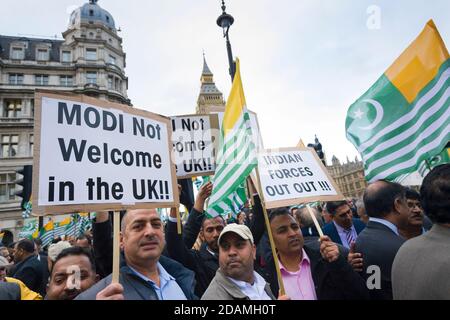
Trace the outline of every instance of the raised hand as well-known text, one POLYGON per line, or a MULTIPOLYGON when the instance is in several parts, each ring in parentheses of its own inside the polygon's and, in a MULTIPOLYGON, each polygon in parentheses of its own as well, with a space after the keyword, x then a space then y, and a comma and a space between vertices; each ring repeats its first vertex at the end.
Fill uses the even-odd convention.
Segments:
POLYGON ((362 272, 363 270, 363 261, 362 254, 360 253, 355 252, 355 242, 352 242, 351 244, 349 253, 347 259, 348 262, 356 272, 362 272))
POLYGON ((209 181, 201 187, 198 194, 197 195, 194 205, 194 209, 198 211, 199 212, 203 212, 204 210, 204 205, 207 198, 211 195, 213 187, 213 184, 209 181))

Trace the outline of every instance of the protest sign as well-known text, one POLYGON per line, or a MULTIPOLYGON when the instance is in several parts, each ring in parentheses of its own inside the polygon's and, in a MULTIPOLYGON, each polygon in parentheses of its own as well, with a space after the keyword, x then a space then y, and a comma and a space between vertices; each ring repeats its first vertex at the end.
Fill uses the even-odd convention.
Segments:
POLYGON ((258 155, 259 180, 263 194, 264 194, 265 204, 268 209, 273 208, 293 205, 315 201, 329 201, 344 200, 343 196, 323 165, 314 150, 309 148, 284 148, 286 149, 266 150, 258 155))
MULTIPOLYGON (((252 139, 257 151, 257 152, 264 149, 263 139, 262 138, 258 120, 257 115, 255 112, 248 110, 248 111, 250 118, 251 127, 252 133, 252 139)), ((221 128, 224 115, 224 110, 222 109, 224 108, 211 106, 206 109, 208 113, 213 114, 217 114, 218 116, 219 124, 219 128, 221 128)))
POLYGON ((216 114, 209 114, 207 115, 187 115, 171 117, 172 127, 173 159, 175 163, 177 172, 177 178, 182 179, 197 176, 205 176, 214 174, 216 163, 215 165, 216 146, 217 148, 219 129, 218 118, 216 114))
POLYGON ((175 166, 171 160, 171 124, 168 118, 145 111, 110 102, 78 95, 57 95, 40 91, 36 96, 34 163, 33 190, 33 209, 36 215, 86 211, 119 210, 138 208, 172 207, 178 205, 178 192, 176 180, 175 166))

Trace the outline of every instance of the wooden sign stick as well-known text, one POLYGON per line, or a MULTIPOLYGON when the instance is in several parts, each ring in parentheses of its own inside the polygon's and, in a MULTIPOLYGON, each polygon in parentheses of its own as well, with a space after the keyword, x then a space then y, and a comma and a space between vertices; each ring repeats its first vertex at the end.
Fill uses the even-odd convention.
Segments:
POLYGON ((280 295, 285 295, 285 290, 284 285, 281 274, 278 257, 276 253, 276 250, 271 229, 265 202, 263 190, 261 184, 261 180, 258 167, 256 167, 256 171, 258 179, 259 189, 261 192, 260 197, 265 219, 266 227, 269 238, 270 243, 276 269, 278 282, 279 284, 280 291, 280 295))
POLYGON ((182 229, 181 218, 179 210, 179 207, 175 207, 177 219, 177 230, 179 235, 183 234, 182 233, 182 229))
POLYGON ((113 266, 112 279, 112 283, 119 283, 120 260, 120 211, 114 211, 113 228, 113 266))
POLYGON ((316 228, 321 238, 322 237, 324 236, 324 235, 322 230, 319 224, 315 215, 312 211, 308 203, 306 206, 311 217, 312 218, 316 228))

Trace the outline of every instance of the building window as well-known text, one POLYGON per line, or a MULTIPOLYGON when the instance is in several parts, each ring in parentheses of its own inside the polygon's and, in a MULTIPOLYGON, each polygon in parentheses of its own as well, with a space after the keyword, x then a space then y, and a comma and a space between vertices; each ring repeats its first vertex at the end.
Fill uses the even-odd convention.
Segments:
POLYGON ((49 60, 49 56, 48 51, 47 49, 38 49, 37 54, 37 60, 40 61, 47 61, 49 60))
POLYGON ((355 185, 358 190, 359 188, 360 190, 361 186, 360 182, 356 182, 355 185))
POLYGON ((106 16, 106 20, 109 24, 110 20, 109 16, 106 16))
POLYGON ((37 85, 44 86, 48 86, 49 82, 49 76, 47 75, 35 75, 35 84, 37 85))
POLYGON ((69 51, 62 51, 62 62, 66 63, 70 63, 71 61, 71 52, 69 51))
POLYGON ((110 55, 109 56, 109 63, 113 65, 116 65, 116 58, 114 56, 110 55))
POLYGON ((112 76, 108 76, 108 88, 109 90, 113 90, 113 78, 112 76))
POLYGON ((119 79, 117 78, 115 78, 115 82, 114 89, 117 90, 118 90, 119 86, 119 79))
POLYGON ((5 100, 4 117, 11 118, 17 118, 21 112, 22 110, 22 101, 20 100, 5 100))
POLYGON ((63 86, 68 87, 73 86, 73 76, 62 75, 61 77, 60 75, 60 85, 63 86))
POLYGON ((12 48, 12 54, 11 58, 14 60, 20 60, 24 59, 24 52, 23 48, 12 48))
POLYGON ((31 117, 34 118, 34 99, 31 99, 30 101, 31 113, 31 117))
POLYGON ((32 158, 34 153, 34 151, 33 153, 34 143, 34 134, 30 134, 29 145, 29 154, 32 158))
POLYGON ((86 60, 97 60, 97 50, 95 49, 86 49, 86 60))
POLYGON ((94 16, 94 10, 89 10, 89 16, 94 16))
POLYGON ((95 72, 87 72, 86 75, 86 82, 89 84, 97 84, 97 73, 95 72))
POLYGON ((14 173, 3 173, 5 174, 0 174, 0 201, 4 201, 15 200, 16 196, 15 195, 15 185, 14 181, 16 180, 16 174, 14 173))
POLYGON ((12 85, 22 85, 23 83, 23 74, 9 74, 9 84, 12 85))
POLYGON ((18 153, 18 148, 19 136, 17 135, 2 135, 1 139, 2 143, 2 155, 0 155, 4 158, 15 157, 18 153))

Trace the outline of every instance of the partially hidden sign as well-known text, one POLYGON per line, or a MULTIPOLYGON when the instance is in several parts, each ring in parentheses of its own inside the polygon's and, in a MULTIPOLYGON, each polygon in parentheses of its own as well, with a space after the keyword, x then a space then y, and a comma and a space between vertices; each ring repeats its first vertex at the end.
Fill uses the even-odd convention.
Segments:
POLYGON ((172 129, 173 159, 176 165, 177 175, 178 178, 187 178, 197 176, 206 176, 214 174, 216 166, 215 158, 218 141, 219 133, 218 115, 214 114, 206 115, 187 115, 171 117, 172 125, 172 129))
POLYGON ((330 176, 313 149, 305 148, 286 148, 288 149, 266 150, 258 154, 258 166, 261 186, 263 190, 265 201, 267 209, 293 205, 315 201, 330 201, 343 200, 344 198, 334 181, 330 176))
POLYGON ((170 119, 156 114, 114 103, 82 96, 70 95, 57 95, 41 92, 36 94, 34 165, 33 188, 33 212, 39 215, 102 210, 120 210, 136 208, 174 207, 178 205, 178 192, 176 180, 175 166, 171 160, 171 124, 170 119))

